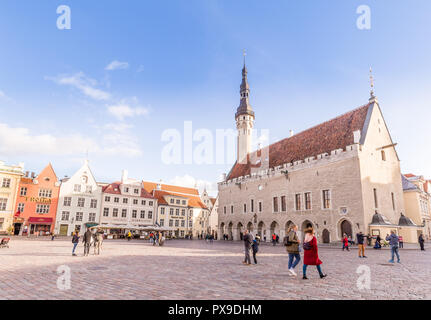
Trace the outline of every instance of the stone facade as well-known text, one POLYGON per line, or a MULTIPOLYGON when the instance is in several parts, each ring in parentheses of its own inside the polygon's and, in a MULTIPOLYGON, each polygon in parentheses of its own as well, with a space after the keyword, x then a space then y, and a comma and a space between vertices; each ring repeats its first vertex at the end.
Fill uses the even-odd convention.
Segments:
POLYGON ((379 233, 383 238, 389 230, 400 231, 399 218, 405 212, 399 160, 392 140, 377 100, 372 94, 368 104, 350 112, 248 155, 246 164, 237 162, 223 181, 219 183, 219 206, 218 211, 219 235, 226 234, 233 240, 239 240, 241 231, 248 229, 268 242, 274 233, 283 238, 290 224, 297 224, 301 233, 308 226, 314 226, 319 242, 339 242, 344 232, 353 237, 360 231, 375 236, 379 233), (375 223, 375 215, 385 217, 382 223, 375 223))
POLYGON ((410 174, 405 176, 403 185, 404 187, 404 199, 406 212, 406 216, 410 218, 416 225, 420 227, 414 235, 414 241, 416 241, 419 234, 421 232, 427 240, 431 239, 431 196, 427 185, 428 183, 423 176, 418 176, 410 174))

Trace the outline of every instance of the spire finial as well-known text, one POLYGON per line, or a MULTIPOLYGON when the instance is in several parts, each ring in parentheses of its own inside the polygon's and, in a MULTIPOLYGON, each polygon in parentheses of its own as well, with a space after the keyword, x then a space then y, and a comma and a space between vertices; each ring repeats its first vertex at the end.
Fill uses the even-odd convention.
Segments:
POLYGON ((88 158, 89 151, 87 147, 86 151, 86 155, 85 164, 88 165, 89 161, 89 156, 88 158))
POLYGON ((243 49, 243 53, 244 65, 245 67, 246 57, 246 49, 243 49))
POLYGON ((370 67, 370 85, 371 89, 370 91, 371 99, 375 98, 374 85, 374 79, 372 71, 372 67, 370 67))

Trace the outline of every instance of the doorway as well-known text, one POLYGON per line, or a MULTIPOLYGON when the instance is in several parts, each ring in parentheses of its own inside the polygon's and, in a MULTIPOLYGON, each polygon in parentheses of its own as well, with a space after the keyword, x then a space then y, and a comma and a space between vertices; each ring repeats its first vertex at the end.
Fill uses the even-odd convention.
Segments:
POLYGON ((15 223, 14 226, 14 235, 19 235, 22 225, 21 223, 15 223))
POLYGON ((349 236, 353 238, 352 227, 351 223, 349 221, 345 220, 343 220, 341 224, 341 236, 342 238, 345 233, 349 238, 349 236))
POLYGON ((67 224, 64 224, 60 225, 60 230, 59 232, 60 236, 67 236, 68 226, 67 224))
POLYGON ((326 229, 324 229, 322 233, 322 242, 325 243, 330 243, 330 232, 326 229))

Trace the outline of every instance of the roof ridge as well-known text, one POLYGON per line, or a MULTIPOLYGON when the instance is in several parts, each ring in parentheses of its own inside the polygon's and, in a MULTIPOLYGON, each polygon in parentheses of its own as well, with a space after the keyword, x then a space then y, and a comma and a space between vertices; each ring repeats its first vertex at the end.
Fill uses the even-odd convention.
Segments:
MULTIPOLYGON (((320 123, 308 128, 303 130, 296 134, 290 137, 287 137, 275 142, 268 146, 269 147, 270 147, 282 141, 284 141, 290 139, 303 133, 325 124, 333 121, 343 117, 351 113, 353 113, 363 108, 370 106, 370 103, 363 105, 354 109, 344 113, 338 116, 328 120, 320 123)), ((256 150, 252 152, 251 153, 258 151, 256 150)))

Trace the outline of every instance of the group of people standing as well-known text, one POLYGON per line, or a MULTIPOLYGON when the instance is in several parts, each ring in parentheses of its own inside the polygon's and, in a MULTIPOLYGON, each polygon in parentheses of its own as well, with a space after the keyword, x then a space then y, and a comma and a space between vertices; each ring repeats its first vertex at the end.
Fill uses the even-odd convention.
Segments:
MULTIPOLYGON (((385 238, 386 243, 383 245, 388 245, 391 250, 391 258, 389 262, 394 263, 395 255, 397 258, 397 262, 400 263, 399 249, 404 248, 403 243, 404 243, 402 235, 397 235, 392 229, 391 234, 387 234, 385 238)), ((367 258, 365 255, 365 241, 372 239, 369 235, 365 235, 360 231, 356 236, 358 248, 358 254, 359 258, 367 258)), ((346 248, 349 252, 349 244, 348 237, 344 233, 342 241, 343 245, 342 250, 344 251, 346 248)), ((377 234, 375 242, 374 249, 382 249, 382 238, 377 234)), ((422 233, 421 233, 418 239, 419 244, 422 251, 425 250, 424 246, 425 240, 422 233)))
POLYGON ((165 238, 162 232, 158 231, 160 232, 151 232, 149 236, 150 242, 153 246, 157 246, 155 245, 161 246, 164 244, 165 238))
MULTIPOLYGON (((322 272, 321 266, 322 262, 319 258, 318 253, 318 247, 314 229, 312 227, 305 229, 305 236, 302 248, 304 251, 303 276, 304 281, 307 279, 307 267, 310 265, 315 265, 321 279, 328 276, 322 272)), ((284 239, 284 244, 288 253, 289 258, 288 265, 288 271, 293 276, 297 276, 295 268, 299 263, 301 259, 300 253, 301 251, 301 242, 298 233, 298 227, 295 225, 291 225, 285 238, 284 239)), ((260 237, 256 236, 253 240, 253 236, 246 229, 243 238, 245 249, 245 258, 243 262, 246 265, 251 265, 250 252, 252 250, 254 263, 257 264, 256 255, 259 249, 260 237)))
MULTIPOLYGON (((104 232, 101 230, 97 230, 97 231, 93 233, 90 229, 87 229, 83 236, 84 252, 84 256, 88 256, 89 254, 90 248, 93 244, 94 248, 94 255, 99 255, 100 253, 103 241, 103 236, 104 232)), ((72 251, 72 256, 78 256, 75 252, 78 245, 79 244, 80 236, 78 231, 75 231, 72 236, 72 242, 73 246, 72 251)))

